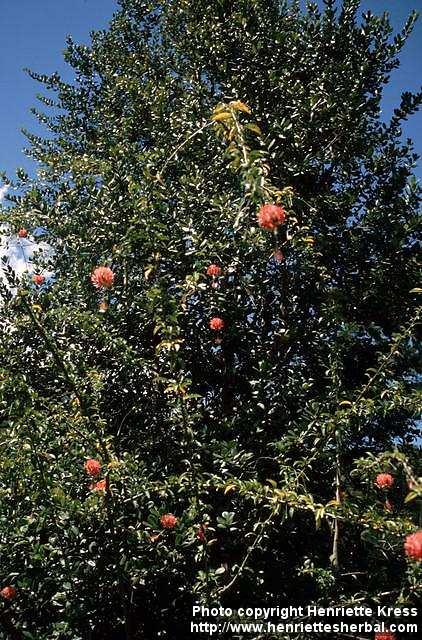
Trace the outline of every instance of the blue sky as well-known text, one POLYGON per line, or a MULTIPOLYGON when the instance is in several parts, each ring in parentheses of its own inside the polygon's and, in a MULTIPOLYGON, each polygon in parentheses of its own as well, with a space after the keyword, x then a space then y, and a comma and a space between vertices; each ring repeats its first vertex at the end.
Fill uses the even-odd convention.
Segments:
POLYGON ((28 170, 35 165, 21 153, 26 144, 26 139, 19 130, 23 127, 31 131, 40 131, 34 118, 29 111, 32 106, 36 106, 43 110, 43 106, 36 98, 37 93, 43 92, 41 85, 31 79, 23 70, 28 67, 37 72, 48 74, 57 71, 67 79, 72 80, 72 71, 64 62, 62 57, 66 36, 71 35, 76 42, 89 43, 89 35, 92 30, 105 28, 117 7, 115 0, 13 0, 0 0, 0 131, 0 171, 5 170, 12 176, 16 167, 21 166, 28 170))
MULTIPOLYGON (((31 106, 38 106, 35 96, 41 87, 23 72, 23 67, 29 67, 37 72, 47 74, 57 71, 67 79, 72 79, 72 73, 62 60, 62 51, 65 46, 65 38, 69 34, 78 42, 88 43, 90 30, 105 28, 117 6, 115 0, 14 0, 0 0, 1 17, 0 26, 0 171, 5 170, 11 177, 18 166, 33 170, 33 163, 23 155, 22 150, 26 143, 24 137, 20 131, 22 127, 39 132, 37 125, 29 110, 31 106)), ((415 30, 402 55, 402 67, 394 72, 391 85, 386 88, 383 108, 386 119, 398 103, 402 90, 417 90, 421 81, 420 67, 422 63, 422 17, 418 22, 415 30)), ((395 29, 400 29, 412 7, 422 11, 422 0, 363 0, 362 9, 370 8, 375 14, 385 10, 390 12, 395 29)), ((404 128, 404 135, 414 138, 417 153, 422 153, 422 113, 417 113, 404 128)), ((422 177, 422 169, 419 165, 418 175, 422 177)))

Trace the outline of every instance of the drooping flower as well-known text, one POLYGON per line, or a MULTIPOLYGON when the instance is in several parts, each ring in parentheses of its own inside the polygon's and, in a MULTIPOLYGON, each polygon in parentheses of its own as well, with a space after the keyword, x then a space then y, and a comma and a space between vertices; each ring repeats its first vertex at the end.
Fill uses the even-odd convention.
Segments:
POLYGON ((418 561, 422 561, 422 529, 416 532, 407 536, 405 540, 404 545, 405 554, 410 558, 418 561))
POLYGON ((222 271, 220 266, 219 266, 216 264, 210 264, 207 268, 207 272, 206 270, 207 275, 212 276, 220 276, 222 271))
POLYGON ((106 480, 104 479, 101 480, 91 485, 91 490, 96 491, 105 491, 106 489, 106 480))
POLYGON ((201 541, 202 542, 206 542, 206 532, 207 524, 201 524, 198 529, 196 535, 197 539, 201 541))
POLYGON ((160 521, 161 524, 163 528, 169 529, 173 529, 177 523, 177 519, 173 514, 169 513, 161 516, 160 521))
POLYGON ((162 534, 153 534, 155 535, 150 535, 150 541, 153 543, 157 542, 160 539, 161 535, 162 534))
POLYGON ((21 238, 26 238, 28 236, 28 232, 27 229, 23 228, 20 228, 18 232, 18 237, 21 238))
POLYGON ((94 459, 89 459, 84 463, 84 468, 87 474, 93 477, 97 477, 100 474, 101 470, 101 464, 98 460, 94 459))
POLYGON ((392 502, 388 499, 386 499, 384 503, 384 509, 389 512, 392 512, 393 510, 393 506, 392 502))
POLYGON ((395 634, 389 631, 385 631, 387 632, 379 632, 375 633, 375 640, 396 640, 396 638, 395 634))
POLYGON ((41 286, 45 281, 45 277, 43 275, 39 274, 34 274, 32 277, 32 279, 33 283, 37 286, 41 286))
POLYGON ((265 204, 260 207, 257 217, 259 225, 265 229, 271 230, 275 230, 279 226, 285 222, 286 218, 286 214, 282 206, 271 204, 265 204))
POLYGON ((224 321, 222 318, 218 317, 214 317, 210 320, 209 325, 209 326, 212 330, 217 331, 219 331, 223 329, 225 325, 224 321))
POLYGON ((4 587, 0 590, 0 594, 4 599, 8 600, 12 600, 16 597, 17 593, 17 591, 15 587, 9 585, 4 587))
POLYGON ((392 487, 394 483, 394 479, 392 475, 387 473, 381 473, 376 476, 376 478, 375 482, 378 488, 388 488, 392 487))
POLYGON ((96 288, 111 288, 113 285, 115 276, 112 270, 109 267, 102 266, 95 268, 91 275, 91 281, 96 288))

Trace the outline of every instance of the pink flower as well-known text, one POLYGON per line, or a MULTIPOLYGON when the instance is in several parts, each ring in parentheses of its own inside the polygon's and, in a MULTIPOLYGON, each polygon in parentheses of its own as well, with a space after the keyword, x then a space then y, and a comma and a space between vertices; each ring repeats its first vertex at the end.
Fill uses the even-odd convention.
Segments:
POLYGON ((225 324, 223 319, 219 317, 215 317, 210 320, 209 325, 210 328, 215 331, 219 331, 223 329, 224 329, 225 324))
POLYGON ((1 588, 0 594, 4 599, 8 600, 12 600, 16 597, 17 593, 17 591, 15 587, 7 585, 2 590, 1 588))
POLYGON ((404 547, 405 553, 408 557, 418 561, 422 560, 422 529, 412 534, 408 535, 405 540, 404 547))
POLYGON ((96 288, 111 288, 113 285, 115 277, 113 271, 108 267, 102 266, 96 268, 91 275, 91 281, 96 288))
POLYGON ((257 217, 259 224, 262 228, 270 230, 274 230, 280 225, 285 222, 286 218, 286 214, 282 206, 271 204, 265 204, 260 207, 257 217))
POLYGON ((216 264, 210 264, 207 268, 207 275, 212 276, 220 276, 221 274, 221 267, 216 264))
POLYGON ((97 477, 100 474, 101 470, 101 464, 98 460, 94 459, 89 459, 84 463, 84 468, 87 474, 93 477, 97 477))
POLYGON ((384 632, 381 632, 375 633, 375 640, 396 640, 396 636, 392 632, 388 631, 384 632))
POLYGON ((32 280, 35 285, 40 286, 45 282, 45 278, 43 275, 39 274, 36 274, 32 276, 32 280))
POLYGON ((28 236, 28 232, 27 229, 23 228, 20 228, 18 232, 18 237, 21 238, 26 238, 28 236))
POLYGON ((173 514, 169 513, 161 516, 160 521, 161 524, 163 528, 169 529, 173 529, 177 523, 177 519, 173 514))
POLYGON ((106 489, 106 480, 104 479, 101 480, 91 485, 91 490, 96 491, 105 491, 106 489))
POLYGON ((285 259, 285 257, 283 253, 279 248, 278 250, 274 251, 273 255, 274 259, 278 262, 283 262, 285 259))
POLYGON ((388 488, 392 487, 394 483, 394 479, 392 475, 387 473, 381 473, 376 476, 376 478, 375 482, 379 489, 380 488, 388 488))

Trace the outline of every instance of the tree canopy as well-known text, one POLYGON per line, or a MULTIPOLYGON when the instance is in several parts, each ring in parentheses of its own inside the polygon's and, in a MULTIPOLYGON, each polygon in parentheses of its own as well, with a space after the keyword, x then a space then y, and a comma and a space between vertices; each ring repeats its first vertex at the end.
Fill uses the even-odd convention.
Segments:
MULTIPOLYGON (((44 88, 34 113, 49 131, 43 139, 28 132, 29 154, 39 162, 36 178, 19 173, 13 184, 19 191, 0 212, 16 243, 25 238, 50 246, 22 276, 5 267, 6 282, 1 285, 0 364, 0 552, 3 593, 0 628, 5 638, 96 640, 185 638, 195 603, 223 606, 363 602, 410 604, 417 602, 421 554, 420 528, 420 457, 415 441, 420 400, 418 321, 419 186, 412 172, 417 158, 410 140, 402 140, 401 124, 419 107, 422 95, 405 92, 390 121, 381 119, 381 95, 416 19, 413 13, 401 32, 394 35, 387 15, 359 14, 359 0, 324 0, 324 7, 274 0, 121 0, 107 31, 93 32, 90 47, 68 40, 65 58, 75 72, 75 82, 29 72, 44 88)), ((273 637, 307 638, 302 634, 273 637)))

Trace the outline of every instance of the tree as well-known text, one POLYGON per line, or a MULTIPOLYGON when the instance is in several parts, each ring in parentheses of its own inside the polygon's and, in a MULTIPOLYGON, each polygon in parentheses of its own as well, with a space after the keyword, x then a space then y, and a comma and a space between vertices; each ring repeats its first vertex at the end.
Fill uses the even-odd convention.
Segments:
MULTIPOLYGON (((17 236, 23 228, 35 242, 47 242, 55 254, 36 260, 34 273, 17 277, 8 269, 2 305, 0 386, 1 418, 1 562, 3 583, 17 590, 4 595, 0 621, 5 637, 86 640, 181 638, 188 634, 193 603, 230 607, 288 604, 416 603, 419 571, 418 537, 406 541, 418 528, 417 502, 422 490, 417 468, 418 355, 417 250, 419 188, 412 172, 417 158, 410 140, 401 141, 401 123, 419 107, 422 95, 405 93, 390 122, 381 122, 381 94, 417 16, 412 14, 402 32, 393 37, 387 15, 358 17, 359 1, 325 2, 324 10, 269 0, 122 1, 107 31, 94 33, 89 48, 69 40, 64 56, 76 73, 75 84, 30 72, 56 98, 38 96, 53 114, 34 112, 51 132, 45 140, 27 133, 39 170, 35 179, 20 173, 2 218, 17 236)), ((307 638, 301 632, 267 637, 307 638)))

